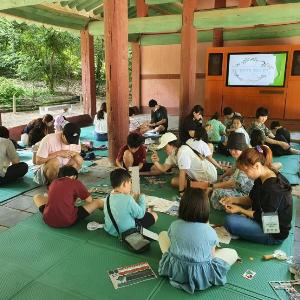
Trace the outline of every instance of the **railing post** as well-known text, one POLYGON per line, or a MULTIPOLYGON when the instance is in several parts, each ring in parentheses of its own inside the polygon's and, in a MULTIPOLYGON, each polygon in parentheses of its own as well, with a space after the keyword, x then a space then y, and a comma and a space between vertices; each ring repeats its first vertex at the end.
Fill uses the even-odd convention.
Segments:
POLYGON ((80 94, 80 104, 81 108, 83 104, 83 96, 84 95, 80 94))
POLYGON ((13 98, 13 113, 16 113, 16 97, 14 93, 13 98))

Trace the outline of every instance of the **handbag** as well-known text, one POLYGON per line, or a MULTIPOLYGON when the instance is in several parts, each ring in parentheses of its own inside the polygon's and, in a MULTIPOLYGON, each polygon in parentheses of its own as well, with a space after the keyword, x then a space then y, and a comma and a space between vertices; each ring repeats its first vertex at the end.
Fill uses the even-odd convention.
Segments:
POLYGON ((106 203, 107 205, 107 210, 112 223, 114 226, 116 230, 121 241, 130 251, 137 253, 141 253, 147 251, 150 247, 150 241, 144 238, 144 237, 136 227, 127 230, 121 234, 120 233, 119 229, 113 216, 110 207, 110 202, 109 204, 110 195, 108 195, 106 203))

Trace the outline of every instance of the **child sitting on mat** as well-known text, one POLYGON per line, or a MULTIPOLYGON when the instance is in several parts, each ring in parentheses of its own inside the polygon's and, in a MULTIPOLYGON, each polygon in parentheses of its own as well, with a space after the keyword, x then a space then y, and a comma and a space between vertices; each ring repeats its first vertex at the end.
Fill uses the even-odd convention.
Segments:
POLYGON ((244 150, 237 160, 237 167, 245 172, 248 177, 254 180, 254 185, 248 196, 236 197, 225 197, 220 200, 227 213, 231 214, 226 217, 224 227, 233 235, 243 239, 263 244, 273 245, 282 243, 288 236, 291 228, 292 212, 292 202, 291 187, 287 179, 272 167, 272 153, 269 147, 265 146, 256 146, 255 148, 251 148, 244 150))
POLYGON ((188 189, 184 194, 180 202, 178 220, 174 221, 169 228, 168 232, 164 231, 159 234, 159 243, 163 256, 159 263, 159 275, 168 276, 172 286, 182 289, 189 293, 194 293, 195 290, 203 290, 215 285, 224 285, 226 282, 226 276, 229 269, 236 261, 238 257, 237 252, 233 249, 225 248, 216 250, 215 248, 218 243, 218 238, 214 229, 208 224, 209 214, 209 203, 206 192, 200 189, 188 189))
POLYGON ((51 227, 68 227, 90 215, 94 211, 98 208, 103 210, 104 203, 102 199, 93 199, 85 186, 78 180, 78 173, 76 169, 70 166, 64 166, 60 168, 58 175, 58 179, 54 180, 49 187, 48 192, 48 196, 36 195, 33 200, 41 213, 42 213, 44 222, 51 227), (74 202, 79 198, 86 203, 82 206, 76 207, 74 202))
MULTIPOLYGON (((128 171, 121 168, 113 170, 110 174, 110 179, 113 190, 109 196, 109 200, 110 208, 112 215, 119 229, 120 233, 122 233, 129 229, 133 228, 137 226, 141 226, 147 228, 154 224, 157 220, 158 217, 156 213, 152 212, 146 212, 146 208, 145 195, 136 195, 136 200, 131 194, 131 177, 128 171)), ((114 226, 108 213, 107 206, 107 200, 104 208, 104 212, 105 224, 104 229, 110 234, 114 236, 119 236, 114 226)))
POLYGON ((146 163, 146 156, 147 150, 144 144, 145 139, 141 134, 134 132, 128 135, 127 140, 127 144, 121 147, 118 153, 116 160, 116 166, 122 168, 129 170, 130 167, 135 166, 139 166, 140 171, 140 175, 145 175, 142 173, 148 173, 154 168, 153 163, 146 163))

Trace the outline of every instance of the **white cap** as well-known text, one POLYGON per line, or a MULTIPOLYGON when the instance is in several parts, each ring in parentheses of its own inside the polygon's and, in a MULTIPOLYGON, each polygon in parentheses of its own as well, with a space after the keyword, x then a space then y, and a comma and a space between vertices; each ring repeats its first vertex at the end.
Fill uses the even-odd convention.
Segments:
POLYGON ((164 134, 163 134, 160 139, 160 143, 157 147, 157 149, 161 149, 165 147, 169 142, 177 140, 177 138, 173 133, 169 132, 168 132, 164 134))

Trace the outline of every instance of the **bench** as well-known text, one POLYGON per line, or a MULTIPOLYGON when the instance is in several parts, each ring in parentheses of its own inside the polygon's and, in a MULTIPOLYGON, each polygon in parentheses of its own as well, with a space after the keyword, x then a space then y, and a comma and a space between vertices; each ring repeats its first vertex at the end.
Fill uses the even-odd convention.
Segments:
POLYGON ((60 104, 60 105, 42 106, 39 107, 39 111, 41 115, 44 115, 50 112, 56 111, 60 111, 62 112, 67 110, 71 112, 73 107, 72 104, 60 104))

